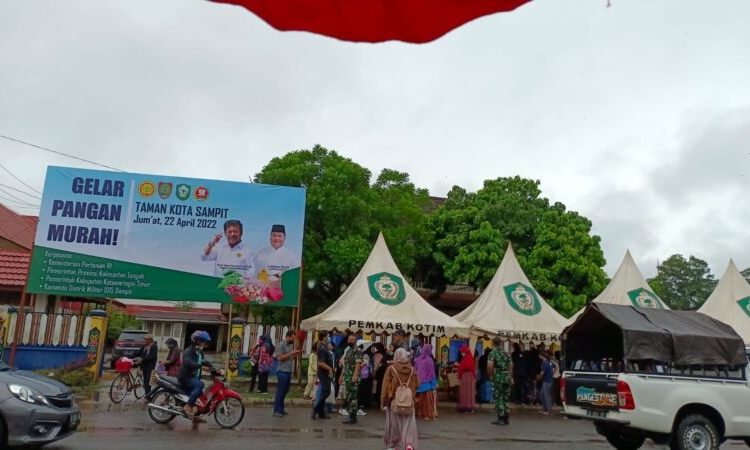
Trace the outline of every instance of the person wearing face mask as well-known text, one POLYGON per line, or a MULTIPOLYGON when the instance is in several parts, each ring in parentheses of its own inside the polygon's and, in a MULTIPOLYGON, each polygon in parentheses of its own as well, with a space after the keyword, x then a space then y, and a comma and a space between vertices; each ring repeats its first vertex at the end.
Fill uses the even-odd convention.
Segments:
POLYGON ((362 351, 356 345, 357 336, 351 332, 347 338, 347 342, 348 348, 344 356, 343 372, 341 378, 340 383, 344 382, 346 395, 345 403, 349 417, 342 423, 349 424, 357 424, 358 398, 358 391, 360 371, 364 360, 362 351))
POLYGON ((213 371, 216 370, 215 366, 210 362, 204 359, 203 350, 211 339, 209 334, 204 331, 197 330, 191 336, 191 345, 183 352, 182 359, 182 364, 177 378, 183 388, 190 393, 188 401, 184 409, 185 413, 197 421, 206 421, 196 417, 196 402, 202 393, 205 386, 203 382, 200 378, 203 366, 213 371))
POLYGON ((283 417, 288 414, 284 408, 284 401, 289 389, 291 382, 294 358, 302 352, 294 348, 295 331, 289 330, 286 334, 284 339, 277 349, 277 355, 279 363, 277 369, 277 389, 274 401, 274 408, 273 417, 283 417))

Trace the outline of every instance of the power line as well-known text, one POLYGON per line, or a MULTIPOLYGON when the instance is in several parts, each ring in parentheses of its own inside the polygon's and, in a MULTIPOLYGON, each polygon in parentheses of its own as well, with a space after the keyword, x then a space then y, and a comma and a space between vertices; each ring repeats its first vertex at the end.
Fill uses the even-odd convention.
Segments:
POLYGON ((26 183, 11 172, 4 166, 0 163, 0 167, 4 170, 10 175, 22 184, 30 189, 35 192, 41 195, 41 192, 40 192, 31 186, 26 183))
POLYGON ((12 199, 0 195, 0 199, 4 200, 3 201, 2 203, 4 207, 5 206, 31 208, 40 208, 41 205, 34 205, 30 203, 21 203, 12 199))
POLYGON ((41 199, 41 197, 34 195, 10 186, 0 183, 0 186, 22 193, 30 197, 37 199, 41 199))
POLYGON ((0 134, 0 138, 2 138, 25 145, 42 150, 74 159, 98 166, 110 169, 116 171, 121 172, 125 172, 125 171, 106 165, 98 163, 82 158, 59 151, 47 148, 34 144, 24 141, 0 134))
POLYGON ((5 188, 0 187, 0 192, 4 193, 9 196, 13 198, 16 201, 22 204, 29 205, 29 206, 33 205, 33 204, 29 202, 18 197, 4 189, 5 188))

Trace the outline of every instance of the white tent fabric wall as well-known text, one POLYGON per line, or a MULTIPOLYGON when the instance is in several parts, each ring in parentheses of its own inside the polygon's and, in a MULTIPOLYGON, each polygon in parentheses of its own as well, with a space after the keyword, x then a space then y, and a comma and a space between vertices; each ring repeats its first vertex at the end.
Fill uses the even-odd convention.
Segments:
POLYGON ((731 260, 714 290, 698 311, 732 326, 743 339, 746 345, 750 345, 750 285, 737 268, 733 260, 731 260))
MULTIPOLYGON (((644 278, 628 250, 621 264, 613 277, 607 286, 592 302, 637 306, 644 307, 670 309, 653 291, 644 278)), ((572 324, 582 312, 586 308, 582 308, 568 320, 567 325, 572 324)))
POLYGON ((370 255, 357 276, 343 294, 326 311, 302 321, 300 327, 305 330, 344 330, 392 334, 399 326, 412 336, 421 334, 464 338, 469 336, 469 330, 466 325, 434 308, 415 291, 407 282, 396 265, 388 249, 381 232, 370 255))
POLYGON ((519 264, 511 245, 509 245, 497 271, 483 293, 468 308, 453 317, 469 326, 474 336, 487 335, 491 337, 498 335, 513 342, 556 343, 566 323, 566 319, 550 306, 534 289, 519 264))

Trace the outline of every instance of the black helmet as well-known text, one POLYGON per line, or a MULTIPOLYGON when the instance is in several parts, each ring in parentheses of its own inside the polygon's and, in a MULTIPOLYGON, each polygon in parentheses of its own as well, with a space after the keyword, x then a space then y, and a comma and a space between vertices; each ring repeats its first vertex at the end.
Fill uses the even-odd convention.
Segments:
POLYGON ((165 342, 165 343, 168 347, 173 348, 177 346, 177 341, 173 338, 168 338, 165 342))

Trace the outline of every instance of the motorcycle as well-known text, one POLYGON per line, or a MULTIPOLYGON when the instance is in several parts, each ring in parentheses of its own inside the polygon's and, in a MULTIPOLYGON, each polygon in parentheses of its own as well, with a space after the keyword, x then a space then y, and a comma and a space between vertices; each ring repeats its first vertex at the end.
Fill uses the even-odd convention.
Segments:
MULTIPOLYGON (((221 371, 211 371, 213 385, 203 393, 196 403, 197 415, 206 416, 213 414, 216 422, 222 429, 234 428, 243 420, 245 413, 245 408, 240 394, 230 389, 229 384, 221 371)), ((156 375, 156 381, 157 387, 147 396, 149 417, 155 422, 161 424, 168 423, 178 416, 194 419, 184 412, 184 407, 187 403, 189 398, 189 392, 182 388, 177 378, 163 375, 156 375)))

